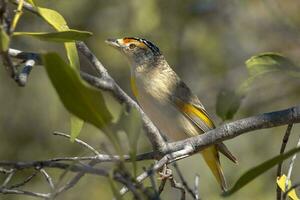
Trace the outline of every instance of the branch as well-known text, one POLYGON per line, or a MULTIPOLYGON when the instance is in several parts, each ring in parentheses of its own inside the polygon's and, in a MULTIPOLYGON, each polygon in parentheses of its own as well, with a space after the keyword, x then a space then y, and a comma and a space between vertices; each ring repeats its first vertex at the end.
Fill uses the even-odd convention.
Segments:
POLYGON ((100 77, 99 79, 95 78, 93 83, 97 82, 98 79, 99 81, 97 87, 100 89, 104 89, 109 92, 122 104, 128 105, 126 106, 129 107, 134 107, 140 112, 143 124, 143 126, 146 132, 146 134, 154 149, 154 150, 158 150, 161 151, 167 148, 164 140, 156 126, 153 123, 147 116, 137 103, 125 93, 108 73, 104 66, 102 64, 86 45, 85 43, 81 42, 77 42, 76 44, 78 49, 90 62, 100 77), (111 83, 110 87, 108 87, 102 88, 103 79, 104 80, 111 83))
POLYGON ((216 144, 226 140, 228 140, 243 134, 257 130, 275 127, 293 123, 300 123, 300 106, 296 106, 287 109, 258 115, 242 119, 232 122, 223 125, 198 136, 192 137, 181 141, 169 143, 168 145, 167 152, 162 153, 175 152, 189 146, 190 148, 186 150, 186 155, 192 154, 197 152, 213 144, 216 144))
MULTIPOLYGON (((85 142, 77 138, 75 138, 75 142, 86 148, 96 155, 96 156, 101 154, 94 148, 85 142)), ((56 136, 60 136, 70 139, 71 137, 72 136, 59 132, 58 132, 57 131, 52 134, 56 136)))
POLYGON ((176 181, 173 177, 170 179, 170 182, 172 187, 177 189, 180 190, 181 194, 181 196, 180 200, 185 200, 185 196, 186 192, 185 193, 185 188, 181 183, 177 182, 176 181))
POLYGON ((42 198, 47 199, 50 197, 50 194, 46 193, 48 194, 33 192, 27 191, 16 189, 11 189, 1 188, 0 186, 0 193, 3 194, 10 194, 21 195, 25 195, 29 196, 42 198))
MULTIPOLYGON (((121 103, 127 105, 128 108, 135 107, 141 113, 141 117, 143 121, 143 125, 146 132, 147 136, 153 147, 156 158, 161 157, 161 159, 149 170, 157 171, 164 165, 186 157, 203 149, 213 144, 236 137, 242 134, 259 129, 268 128, 279 126, 286 124, 296 123, 300 123, 300 107, 294 107, 289 109, 255 116, 243 119, 230 123, 224 125, 218 128, 201 135, 181 141, 166 144, 159 131, 134 100, 129 97, 119 86, 109 74, 102 64, 83 42, 78 42, 77 47, 81 52, 91 63, 100 78, 81 73, 82 77, 95 87, 109 92, 121 103)), ((71 171, 80 172, 79 176, 85 173, 97 174, 100 175, 107 176, 107 172, 103 170, 84 165, 70 165, 65 163, 51 162, 42 162, 47 167, 52 167, 71 170, 71 171)), ((40 165, 39 161, 34 161, 25 163, 19 162, 14 164, 13 167, 23 167, 28 166, 28 164, 40 165)), ((143 173, 137 178, 137 182, 140 182, 149 176, 149 171, 143 173)), ((24 3, 23 7, 28 10, 36 14, 38 14, 30 4, 24 3)), ((8 52, 9 56, 13 56, 13 53, 8 52)), ((125 193, 127 188, 121 190, 125 193)), ((14 2, 19 2, 18 0, 14 2)))
POLYGON ((195 196, 195 200, 200 200, 199 189, 199 179, 200 179, 198 174, 197 173, 195 177, 194 192, 195 196))
POLYGON ((34 173, 33 173, 21 182, 14 185, 8 187, 8 189, 12 189, 20 187, 31 181, 37 174, 36 170, 34 173))
MULTIPOLYGON (((85 56, 92 65, 95 70, 99 76, 99 78, 88 74, 84 72, 81 72, 82 78, 83 78, 92 85, 97 88, 103 90, 110 92, 119 102, 121 104, 125 104, 129 108, 133 107, 137 109, 141 116, 143 124, 146 134, 154 149, 159 152, 166 149, 166 145, 164 140, 156 126, 152 122, 146 115, 136 102, 124 92, 109 74, 105 68, 102 64, 97 58, 83 42, 77 42, 77 47, 80 52, 85 56)), ((40 54, 36 53, 28 52, 23 52, 19 50, 13 49, 9 49, 8 53, 12 57, 23 60, 34 59, 36 63, 41 64, 41 58, 40 54)), ((26 4, 24 4, 25 9, 26 8, 26 4)))
MULTIPOLYGON (((129 107, 135 107, 140 111, 146 133, 154 148, 156 153, 160 155, 168 155, 168 158, 162 157, 161 162, 165 164, 184 158, 207 147, 210 145, 218 143, 222 141, 227 140, 248 132, 260 129, 280 126, 285 124, 298 123, 300 122, 300 107, 295 107, 280 111, 250 117, 226 124, 216 129, 210 131, 204 134, 181 141, 170 143, 166 146, 164 141, 158 130, 151 121, 145 114, 134 100, 131 99, 115 82, 110 76, 99 60, 92 53, 84 43, 80 42, 77 45, 78 49, 87 57, 101 78, 98 78, 85 73, 81 73, 83 78, 96 87, 110 92, 120 103, 124 103, 129 107)), ((11 56, 32 56, 33 53, 18 52, 17 55, 15 51, 9 51, 11 56)), ((137 179, 141 181, 147 177, 147 174, 141 174, 137 179)), ((154 168, 160 169, 160 164, 156 164, 154 168)), ((39 58, 37 53, 35 58, 39 58)))
POLYGON ((50 176, 46 171, 47 170, 41 169, 39 169, 40 173, 44 176, 49 185, 51 190, 54 190, 55 188, 54 184, 51 177, 50 176))
POLYGON ((196 175, 195 180, 195 190, 191 189, 188 185, 187 181, 185 180, 184 176, 181 171, 179 167, 175 161, 173 164, 173 166, 177 173, 184 187, 188 192, 194 199, 197 199, 197 193, 194 192, 195 191, 197 192, 198 190, 198 181, 199 183, 198 175, 196 175))
POLYGON ((91 174, 103 176, 107 176, 109 175, 107 171, 102 169, 96 168, 91 167, 91 166, 80 164, 70 164, 53 161, 50 160, 46 161, 29 161, 25 162, 17 161, 0 161, 0 166, 13 168, 17 170, 21 170, 31 168, 49 168, 66 169, 73 172, 83 172, 91 174))
MULTIPOLYGON (((297 106, 284 110, 267 113, 242 119, 223 125, 218 128, 209 131, 203 134, 180 141, 169 143, 168 147, 166 152, 160 152, 165 155, 159 162, 155 164, 152 170, 156 171, 160 169, 164 164, 168 164, 178 160, 182 159, 202 150, 210 145, 219 143, 223 141, 227 140, 252 131, 262 129, 275 127, 287 124, 296 123, 300 123, 300 106, 297 106)), ((138 182, 142 181, 148 177, 147 173, 143 173, 136 178, 138 182)), ((121 194, 124 194, 128 191, 126 187, 123 187, 120 191, 121 194)))

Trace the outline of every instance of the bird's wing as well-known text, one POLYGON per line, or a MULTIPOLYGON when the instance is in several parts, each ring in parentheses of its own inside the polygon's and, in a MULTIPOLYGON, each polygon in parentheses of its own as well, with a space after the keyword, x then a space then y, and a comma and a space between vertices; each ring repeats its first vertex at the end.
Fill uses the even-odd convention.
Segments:
POLYGON ((205 132, 211 129, 215 128, 213 121, 210 118, 207 113, 204 109, 200 109, 192 104, 182 101, 182 99, 178 98, 177 97, 174 103, 175 103, 175 105, 180 112, 184 114, 185 118, 186 117, 203 132, 205 132))
POLYGON ((172 96, 171 99, 172 104, 182 113, 184 114, 184 116, 191 120, 191 122, 199 128, 202 132, 206 132, 207 131, 215 128, 215 126, 204 107, 196 96, 192 94, 192 93, 185 83, 181 81, 182 82, 178 83, 172 96))
MULTIPOLYGON (((206 132, 210 130, 215 128, 215 126, 209 115, 200 101, 197 97, 196 95, 193 95, 189 88, 182 82, 176 87, 176 91, 175 94, 172 98, 172 102, 178 110, 203 132, 206 132)), ((233 162, 237 164, 237 160, 236 158, 228 149, 225 145, 224 143, 220 143, 218 144, 217 145, 217 149, 229 159, 233 162)), ((195 135, 191 135, 189 136, 193 136, 195 135)))
MULTIPOLYGON (((194 124, 200 129, 199 133, 204 132, 213 128, 214 128, 214 125, 212 121, 204 110, 199 109, 191 104, 183 102, 181 99, 177 98, 174 103, 178 110, 194 124)), ((201 153, 205 161, 215 177, 220 185, 221 185, 222 190, 225 191, 226 189, 226 183, 224 175, 221 167, 220 162, 217 145, 213 145, 208 147, 201 151, 201 153)), ((191 133, 187 133, 185 134, 191 134, 188 136, 196 136, 191 133)))

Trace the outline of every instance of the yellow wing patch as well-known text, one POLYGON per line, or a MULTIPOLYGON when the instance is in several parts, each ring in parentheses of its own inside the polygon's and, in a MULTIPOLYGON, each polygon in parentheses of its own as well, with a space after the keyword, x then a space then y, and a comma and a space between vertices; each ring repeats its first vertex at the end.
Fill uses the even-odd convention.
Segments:
POLYGON ((132 75, 130 81, 131 87, 131 91, 132 89, 133 94, 137 99, 138 96, 138 91, 135 79, 134 75, 133 77, 132 75))
POLYGON ((176 103, 179 108, 182 112, 187 114, 188 115, 192 114, 197 116, 198 117, 210 128, 215 128, 214 124, 207 114, 201 110, 190 104, 185 103, 181 101, 177 101, 176 103))

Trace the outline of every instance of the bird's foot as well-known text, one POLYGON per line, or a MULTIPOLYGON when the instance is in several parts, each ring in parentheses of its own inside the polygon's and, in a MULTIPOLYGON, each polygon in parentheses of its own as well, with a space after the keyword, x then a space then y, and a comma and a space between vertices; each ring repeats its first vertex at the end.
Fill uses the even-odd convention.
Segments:
POLYGON ((172 170, 165 164, 162 169, 158 174, 159 174, 159 178, 157 179, 162 180, 172 179, 173 177, 172 170))

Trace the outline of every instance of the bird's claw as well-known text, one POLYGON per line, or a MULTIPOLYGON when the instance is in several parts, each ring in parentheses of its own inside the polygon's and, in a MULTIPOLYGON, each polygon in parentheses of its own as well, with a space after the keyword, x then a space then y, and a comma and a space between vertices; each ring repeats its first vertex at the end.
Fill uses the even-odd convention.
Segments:
POLYGON ((172 176, 172 171, 171 169, 166 166, 168 165, 164 165, 163 169, 159 172, 159 178, 157 179, 162 180, 170 179, 174 178, 172 176))

